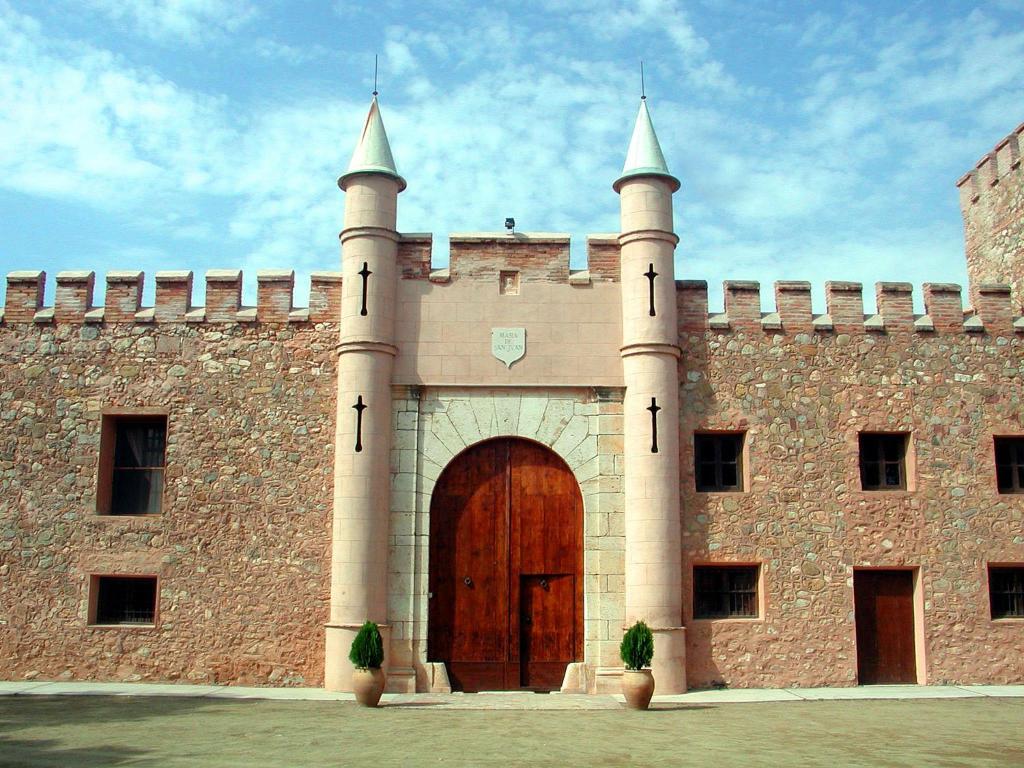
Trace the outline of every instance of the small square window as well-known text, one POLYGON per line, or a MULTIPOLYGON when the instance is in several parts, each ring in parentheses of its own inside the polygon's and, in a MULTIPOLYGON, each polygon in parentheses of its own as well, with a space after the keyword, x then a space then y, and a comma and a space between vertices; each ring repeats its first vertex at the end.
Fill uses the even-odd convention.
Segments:
POLYGON ((999 493, 1024 493, 1024 437, 995 437, 994 441, 997 483, 999 493))
POLYGON ((991 615, 992 619, 1018 618, 1024 618, 1024 566, 989 566, 989 590, 991 615))
POLYGON ((694 566, 694 619, 743 618, 756 618, 758 614, 758 565, 746 566, 694 566))
POLYGON ((694 466, 696 490, 702 492, 743 491, 742 460, 744 433, 699 433, 694 435, 694 466))
POLYGON ((156 576, 93 576, 94 610, 92 624, 103 625, 121 625, 154 624, 156 612, 157 582, 156 576))
POLYGON ((154 514, 161 512, 164 480, 167 416, 104 416, 101 439, 99 483, 97 495, 98 513, 112 515, 131 515, 154 514))
POLYGON ((859 433, 859 449, 861 484, 863 490, 905 490, 907 486, 906 455, 909 435, 905 433, 859 433))

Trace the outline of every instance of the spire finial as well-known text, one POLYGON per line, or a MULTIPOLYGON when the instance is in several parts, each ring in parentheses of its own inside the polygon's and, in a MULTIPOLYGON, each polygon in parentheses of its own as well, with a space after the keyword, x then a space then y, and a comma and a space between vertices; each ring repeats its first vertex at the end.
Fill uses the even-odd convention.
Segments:
POLYGON ((372 94, 375 98, 378 94, 378 89, 377 85, 378 77, 378 56, 379 55, 375 54, 374 61, 374 86, 372 94))
POLYGON ((646 100, 645 90, 644 67, 643 59, 640 62, 641 88, 641 100, 646 100))

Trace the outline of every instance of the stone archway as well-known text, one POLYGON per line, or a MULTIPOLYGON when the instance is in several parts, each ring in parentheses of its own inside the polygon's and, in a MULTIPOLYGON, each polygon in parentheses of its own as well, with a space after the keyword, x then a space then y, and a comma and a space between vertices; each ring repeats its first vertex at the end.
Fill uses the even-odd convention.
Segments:
POLYGON ((453 688, 467 691, 517 689, 554 690, 560 686, 567 665, 583 658, 583 500, 571 468, 550 448, 523 438, 504 437, 485 440, 463 451, 448 464, 434 488, 430 507, 429 610, 427 645, 428 661, 445 663, 453 688))

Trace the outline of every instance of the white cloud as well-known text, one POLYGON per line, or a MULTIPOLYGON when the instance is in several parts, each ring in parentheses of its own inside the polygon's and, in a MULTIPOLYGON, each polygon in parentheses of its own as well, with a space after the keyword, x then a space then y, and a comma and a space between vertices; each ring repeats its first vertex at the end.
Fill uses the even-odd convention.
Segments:
POLYGON ((234 31, 257 16, 256 6, 246 0, 87 0, 89 5, 116 21, 129 23, 137 33, 156 40, 165 41, 173 40, 194 45, 227 32, 234 31))

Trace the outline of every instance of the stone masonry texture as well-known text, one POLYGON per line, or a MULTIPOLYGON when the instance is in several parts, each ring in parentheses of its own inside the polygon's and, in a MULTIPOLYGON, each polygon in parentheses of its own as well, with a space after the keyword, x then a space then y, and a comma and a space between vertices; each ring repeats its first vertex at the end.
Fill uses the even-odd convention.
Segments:
MULTIPOLYGON (((342 283, 340 273, 315 273, 309 308, 293 307, 291 271, 261 273, 257 307, 240 306, 242 275, 233 269, 208 273, 207 307, 193 307, 191 272, 157 273, 156 308, 139 306, 146 277, 135 271, 108 274, 107 307, 93 306, 93 272, 57 274, 54 308, 43 306, 45 274, 11 273, 0 321, 0 676, 9 679, 84 679, 321 686, 325 681, 325 625, 329 623, 335 448, 342 283), (161 514, 130 517, 97 515, 103 419, 132 414, 163 414, 168 418, 165 482, 161 514), (158 578, 157 617, 152 626, 90 626, 92 579, 104 575, 146 575, 158 578)), ((774 285, 776 312, 768 311, 757 282, 728 281, 724 311, 709 310, 706 284, 693 279, 675 282, 678 336, 680 560, 686 687, 857 685, 853 579, 856 568, 907 568, 913 571, 919 683, 1024 683, 1024 619, 990 619, 988 565, 1024 563, 1024 494, 999 494, 995 479, 993 437, 1024 436, 1023 212, 1018 129, 959 182, 971 283, 967 297, 958 285, 925 284, 923 315, 913 312, 913 286, 897 282, 876 285, 878 314, 865 315, 861 284, 828 282, 825 313, 812 313, 810 283, 787 282, 774 285), (758 616, 750 619, 694 620, 693 566, 729 563, 759 565, 758 616), (744 432, 742 491, 698 494, 694 476, 694 433, 744 432), (908 434, 907 490, 861 491, 857 444, 861 431, 908 434)), ((617 647, 626 613, 627 516, 622 303, 622 264, 617 234, 590 237, 588 270, 569 271, 569 239, 561 234, 453 234, 450 268, 432 270, 430 235, 397 235, 387 571, 390 677, 394 690, 428 690, 437 673, 426 662, 430 498, 435 482, 451 459, 480 440, 505 435, 534 440, 563 457, 580 484, 585 513, 584 666, 574 678, 582 691, 617 690, 617 647), (489 354, 492 327, 525 328, 526 355, 510 368, 489 354), (501 281, 512 272, 516 290, 505 294, 501 281)))

